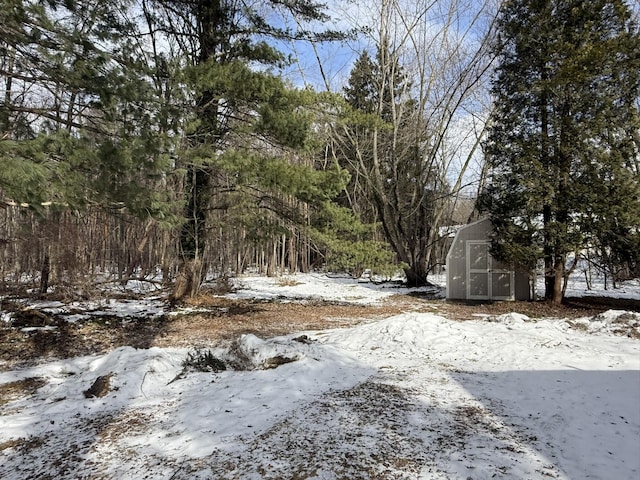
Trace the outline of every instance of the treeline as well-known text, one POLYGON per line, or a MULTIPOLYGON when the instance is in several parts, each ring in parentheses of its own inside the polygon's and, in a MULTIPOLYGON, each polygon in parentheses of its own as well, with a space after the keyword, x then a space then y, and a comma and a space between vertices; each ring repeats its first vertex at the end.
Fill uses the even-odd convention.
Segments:
POLYGON ((175 297, 195 294, 207 274, 223 278, 251 267, 269 274, 324 268, 358 274, 367 269, 386 274, 402 268, 410 285, 425 285, 428 273, 445 261, 447 236, 442 228, 481 213, 470 209, 461 215, 459 206, 478 193, 500 236, 494 243, 494 255, 528 266, 543 258, 549 285, 570 272, 567 261, 595 248, 606 269, 629 275, 636 271, 638 143, 637 28, 624 1, 601 1, 593 12, 545 1, 478 2, 469 0, 346 2, 336 29, 324 5, 308 0, 241 2, 225 0, 1 0, 0 19, 0 281, 5 285, 28 279, 41 291, 86 283, 93 274, 123 281, 134 276, 157 276, 176 284, 175 297), (554 191, 554 179, 573 176, 573 169, 558 170, 558 158, 580 170, 581 186, 590 173, 599 177, 598 195, 575 197, 573 186, 554 191), (350 44, 359 54, 335 86, 331 75, 336 63, 323 58, 328 46, 350 44), (626 187, 615 191, 616 205, 632 215, 616 216, 603 207, 608 185, 623 177, 626 187), (549 29, 546 50, 539 49, 527 21, 536 8, 542 9, 532 21, 549 29), (582 204, 597 211, 599 230, 587 232, 590 217, 579 212, 582 204), (547 177, 549 196, 525 187, 547 177), (603 116, 596 121, 590 98, 601 98, 603 116), (609 101, 590 92, 610 92, 612 88, 625 93, 609 101), (306 82, 311 61, 321 81, 313 85, 306 82), (611 63, 598 60, 614 48, 620 53, 611 63), (567 138, 581 138, 581 144, 571 151, 567 138), (583 169, 585 157, 603 167, 583 169), (545 159, 538 159, 542 141, 545 159), (519 165, 540 165, 529 171, 519 165), (585 62, 583 71, 570 67, 585 62))
MULTIPOLYGON (((100 208, 78 211, 65 210, 32 212, 28 207, 5 202, 0 212, 2 264, 0 262, 0 289, 6 291, 16 287, 28 287, 45 294, 51 285, 64 294, 93 296, 99 293, 103 283, 125 282, 135 279, 172 285, 180 268, 179 245, 175 230, 166 228, 153 220, 144 221, 125 212, 106 212, 100 208)), ((210 259, 213 274, 227 276, 250 269, 268 275, 289 271, 309 271, 322 265, 312 263, 318 261, 318 256, 304 237, 296 237, 295 231, 272 236, 270 241, 254 241, 246 228, 234 229, 226 226, 211 232, 209 240, 211 252, 204 252, 203 257, 210 259)))
MULTIPOLYGON (((447 127, 467 98, 463 90, 481 78, 488 65, 476 51, 450 59, 443 50, 432 58, 416 58, 424 31, 413 17, 413 42, 393 43, 402 10, 396 4, 382 2, 377 32, 322 28, 329 18, 321 5, 306 1, 245 4, 224 0, 181 0, 29 1, 7 0, 0 14, 0 76, 4 92, 0 107, 1 282, 29 279, 44 293, 50 286, 81 283, 94 272, 120 279, 162 272, 164 280, 182 278, 181 294, 194 294, 206 274, 225 275, 253 267, 269 273, 325 268, 359 274, 366 268, 385 274, 403 267, 412 284, 425 284, 428 270, 438 262, 439 225, 448 223, 457 186, 451 184, 444 147, 460 158, 461 140, 451 140, 447 127), (359 35, 374 46, 377 57, 370 59, 364 48, 345 90, 320 91, 286 82, 282 72, 292 64, 287 43, 302 43, 315 50, 327 42, 355 41, 359 35), (409 71, 401 66, 402 57, 440 62, 438 75, 469 65, 469 72, 453 91, 416 89, 416 85, 445 85, 433 68, 409 71), (439 112, 442 101, 451 107, 439 112)), ((443 23, 441 45, 462 33, 443 23)))

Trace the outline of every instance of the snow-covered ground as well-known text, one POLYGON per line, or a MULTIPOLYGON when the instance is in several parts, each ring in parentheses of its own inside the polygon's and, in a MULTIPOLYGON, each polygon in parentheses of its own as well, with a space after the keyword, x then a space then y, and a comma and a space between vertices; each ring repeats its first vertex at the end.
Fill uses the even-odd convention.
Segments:
MULTIPOLYGON (((0 372, 0 389, 18 381, 35 386, 32 393, 0 404, 0 478, 21 480, 29 478, 210 479, 601 479, 632 480, 640 477, 640 340, 612 334, 621 322, 640 332, 640 313, 611 311, 596 317, 569 321, 565 319, 531 319, 516 313, 495 317, 477 317, 461 322, 426 313, 409 312, 351 328, 297 333, 267 340, 245 334, 232 347, 210 346, 212 355, 240 368, 212 373, 184 369, 183 363, 193 351, 174 348, 119 348, 107 354, 62 360, 23 369, 0 372), (103 398, 85 398, 84 393, 98 376, 110 375, 111 391, 103 398), (269 369, 274 358, 283 365, 269 369)), ((269 299, 328 300, 361 304, 380 301, 404 290, 320 275, 297 275, 286 279, 243 277, 234 296, 269 299)), ((638 282, 626 286, 623 295, 640 298, 638 282)))

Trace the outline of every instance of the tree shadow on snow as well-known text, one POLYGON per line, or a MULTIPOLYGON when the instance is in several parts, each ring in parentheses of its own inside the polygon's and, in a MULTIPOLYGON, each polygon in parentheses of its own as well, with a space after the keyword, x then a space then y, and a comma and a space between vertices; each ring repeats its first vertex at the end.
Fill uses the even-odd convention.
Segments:
POLYGON ((510 429, 514 437, 537 451, 569 478, 637 478, 640 473, 640 458, 638 454, 640 444, 640 371, 588 371, 573 369, 572 370, 484 372, 452 372, 452 377, 472 395, 502 428, 510 429))
MULTIPOLYGON (((578 370, 489 372, 441 371, 436 377, 422 377, 429 385, 404 386, 401 372, 384 373, 356 363, 335 374, 362 378, 355 385, 313 395, 314 372, 322 377, 331 364, 318 361, 309 371, 278 371, 278 382, 251 382, 251 374, 242 374, 247 385, 237 392, 237 406, 246 401, 275 417, 267 428, 251 430, 238 417, 238 425, 227 437, 214 431, 221 427, 207 419, 209 409, 228 408, 219 400, 229 397, 222 381, 203 387, 204 376, 169 385, 172 400, 146 412, 138 400, 135 408, 107 409, 109 399, 84 399, 78 391, 73 398, 51 398, 44 400, 38 422, 43 434, 0 447, 0 479, 106 477, 106 472, 123 478, 224 479, 337 478, 341 479, 490 478, 635 478, 640 470, 640 462, 637 452, 640 424, 640 371, 584 371, 578 370), (175 444, 182 437, 201 444, 203 456, 178 457, 175 444), (204 411, 186 411, 180 408, 180 396, 202 395, 204 411), (294 408, 286 412, 277 408, 277 399, 294 395, 306 391, 294 408), (86 402, 73 418, 62 418, 64 402, 86 402), (198 433, 176 431, 176 425, 197 425, 198 433), (221 442, 226 438, 234 445, 226 449, 221 442), (468 395, 452 394, 461 386, 468 395), (182 423, 175 423, 175 416, 184 416, 182 423)), ((162 363, 148 363, 129 379, 142 394, 162 363)))

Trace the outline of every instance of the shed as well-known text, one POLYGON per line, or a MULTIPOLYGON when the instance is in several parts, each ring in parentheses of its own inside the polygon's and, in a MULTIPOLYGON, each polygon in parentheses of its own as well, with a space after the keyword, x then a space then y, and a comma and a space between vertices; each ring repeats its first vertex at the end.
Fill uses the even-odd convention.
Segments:
POLYGON ((446 257, 446 299, 471 300, 531 300, 530 276, 529 272, 512 267, 493 258, 490 253, 492 227, 490 219, 485 218, 461 227, 456 234, 446 257))

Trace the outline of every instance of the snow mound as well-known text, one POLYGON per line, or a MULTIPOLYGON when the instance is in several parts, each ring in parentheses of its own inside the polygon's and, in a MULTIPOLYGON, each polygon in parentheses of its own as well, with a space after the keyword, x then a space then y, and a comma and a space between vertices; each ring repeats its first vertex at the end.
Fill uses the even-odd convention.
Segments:
POLYGON ((492 322, 508 324, 517 324, 531 321, 531 319, 526 315, 514 312, 493 316, 487 317, 487 321, 492 322))
POLYGON ((640 338, 640 313, 620 310, 609 310, 591 317, 583 317, 568 322, 571 326, 584 329, 590 333, 600 333, 623 334, 627 336, 636 337, 640 338))
POLYGON ((301 351, 305 344, 304 342, 293 339, 278 339, 264 340, 252 334, 242 334, 232 348, 232 354, 236 354, 240 362, 250 368, 261 369, 275 368, 280 365, 300 360, 305 357, 304 353, 301 351))
POLYGON ((437 331, 448 321, 442 317, 428 313, 406 313, 382 320, 374 323, 361 325, 349 330, 341 330, 333 332, 330 337, 332 341, 344 348, 353 351, 369 351, 388 352, 393 356, 394 352, 413 353, 417 355, 430 349, 437 338, 437 331))

